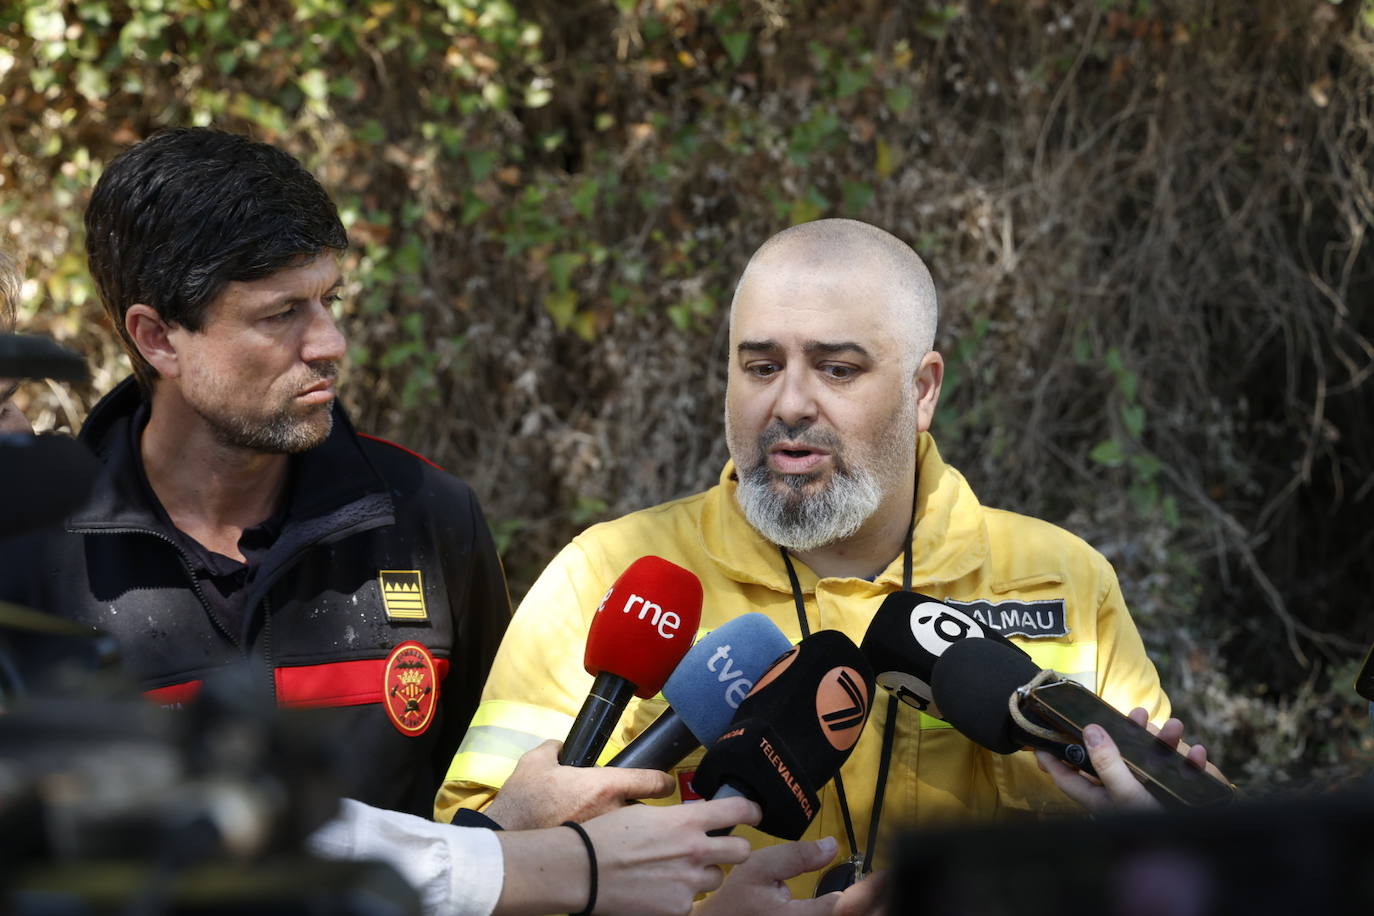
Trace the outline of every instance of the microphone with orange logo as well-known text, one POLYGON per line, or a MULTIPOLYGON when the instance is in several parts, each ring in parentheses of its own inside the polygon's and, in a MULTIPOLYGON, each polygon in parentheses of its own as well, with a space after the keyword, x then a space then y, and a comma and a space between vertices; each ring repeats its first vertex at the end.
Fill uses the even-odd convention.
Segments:
POLYGON ((793 840, 800 838, 819 809, 819 790, 834 777, 855 747, 871 708, 874 680, 871 666, 856 645, 840 631, 821 630, 811 634, 773 663, 745 698, 724 734, 711 746, 693 778, 693 789, 709 799, 740 795, 759 803, 764 813, 758 829, 773 836, 793 840))
POLYGON ((655 696, 692 645, 699 624, 703 591, 697 575, 658 556, 643 556, 633 562, 607 591, 592 619, 584 655, 584 667, 596 680, 575 720, 559 754, 559 764, 574 766, 593 766, 633 694, 645 699, 655 696))

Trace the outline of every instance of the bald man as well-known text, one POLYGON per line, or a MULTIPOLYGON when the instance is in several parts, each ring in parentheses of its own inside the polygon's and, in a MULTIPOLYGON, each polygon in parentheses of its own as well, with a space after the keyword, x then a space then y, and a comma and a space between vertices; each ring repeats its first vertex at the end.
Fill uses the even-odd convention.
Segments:
MULTIPOLYGON (((654 553, 697 573, 704 587, 703 631, 751 610, 765 613, 795 642, 806 630, 839 629, 859 643, 885 595, 905 587, 963 608, 1019 643, 1042 665, 1070 674, 1122 709, 1141 707, 1158 723, 1170 708, 1106 560, 1078 538, 1046 522, 982 506, 960 474, 942 460, 929 430, 939 397, 945 364, 933 347, 937 308, 932 277, 911 248, 881 229, 851 220, 823 220, 790 228, 767 241, 747 264, 732 302, 725 420, 730 458, 712 489, 587 529, 545 569, 516 614, 497 655, 481 704, 437 798, 436 814, 446 820, 458 806, 481 806, 491 799, 521 752, 549 737, 564 737, 592 682, 582 668, 582 649, 592 615, 611 582, 637 557, 654 553)), ((806 837, 835 836, 842 858, 874 852, 880 864, 891 849, 883 835, 869 848, 885 724, 895 720, 880 824, 905 827, 1018 813, 1043 814, 1076 808, 1028 752, 1002 757, 978 747, 938 719, 880 698, 843 773, 845 801, 831 784, 806 837)), ((607 753, 618 751, 663 711, 664 701, 632 701, 607 753)), ((703 753, 698 750, 676 770, 681 798, 703 753)), ((798 896, 810 896, 816 877, 778 874, 798 896)), ((779 842, 744 828, 756 847, 779 842)))

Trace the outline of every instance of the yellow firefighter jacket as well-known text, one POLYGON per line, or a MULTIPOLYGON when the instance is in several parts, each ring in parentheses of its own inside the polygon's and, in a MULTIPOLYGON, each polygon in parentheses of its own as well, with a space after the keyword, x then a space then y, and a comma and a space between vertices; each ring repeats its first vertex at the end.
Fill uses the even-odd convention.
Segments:
MULTIPOLYGON (((477 711, 436 799, 436 818, 450 821, 456 808, 483 806, 508 776, 520 755, 546 738, 563 739, 593 682, 581 663, 590 620, 605 591, 633 560, 647 554, 658 555, 698 574, 703 586, 702 632, 748 611, 763 611, 795 642, 801 638, 791 588, 778 550, 747 523, 734 498, 733 466, 726 464, 717 487, 592 527, 573 540, 542 573, 513 617, 495 660, 477 711)), ((1155 723, 1167 718, 1170 706, 1124 602, 1114 571, 1106 559, 1076 536, 1044 521, 982 506, 960 473, 943 462, 929 433, 918 443, 919 485, 913 540, 913 589, 936 598, 966 603, 965 610, 1011 635, 1040 665, 1074 677, 1123 712, 1142 705, 1155 723)), ((1011 812, 1051 813, 1077 810, 1040 770, 1029 750, 1004 757, 983 749, 938 720, 901 704, 880 826, 883 832, 962 819, 987 819, 1011 812)), ((876 579, 818 578, 796 561, 811 630, 837 628, 859 643, 883 597, 903 586, 901 555, 876 579)), ((879 696, 860 742, 841 771, 859 844, 867 837, 888 701, 879 696)), ((663 697, 631 701, 601 760, 618 752, 664 710, 663 697)), ((841 857, 850 854, 833 782, 821 792, 821 808, 804 838, 837 837, 841 857)), ((682 763, 677 774, 682 787, 704 754, 700 749, 682 763)), ((809 897, 816 876, 794 879, 793 894, 809 897)), ((748 828, 737 829, 757 846, 780 842, 748 828)), ((892 843, 880 838, 877 856, 880 866, 892 843)))

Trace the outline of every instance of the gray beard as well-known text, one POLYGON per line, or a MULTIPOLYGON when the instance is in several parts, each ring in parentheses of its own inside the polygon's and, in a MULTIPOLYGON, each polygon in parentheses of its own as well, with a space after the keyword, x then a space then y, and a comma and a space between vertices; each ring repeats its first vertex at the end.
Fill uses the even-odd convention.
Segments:
POLYGON ((793 551, 810 551, 852 537, 878 508, 883 494, 872 472, 865 468, 837 470, 823 489, 812 495, 805 495, 800 491, 812 478, 808 475, 782 475, 780 479, 787 489, 780 490, 774 486, 775 478, 764 461, 739 478, 736 499, 748 522, 765 538, 775 544, 793 551))

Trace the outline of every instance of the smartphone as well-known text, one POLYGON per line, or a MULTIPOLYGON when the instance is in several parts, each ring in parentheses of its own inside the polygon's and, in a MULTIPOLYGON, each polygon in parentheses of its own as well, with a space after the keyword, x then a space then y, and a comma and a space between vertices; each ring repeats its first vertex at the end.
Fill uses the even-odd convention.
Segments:
POLYGON ((1079 736, 1087 724, 1099 724, 1116 744, 1125 763, 1151 794, 1163 804, 1175 807, 1203 807, 1227 803, 1233 798, 1235 788, 1191 764, 1182 754, 1117 711, 1100 698, 1075 682, 1062 681, 1030 689, 1028 696, 1035 712, 1057 727, 1079 736))

